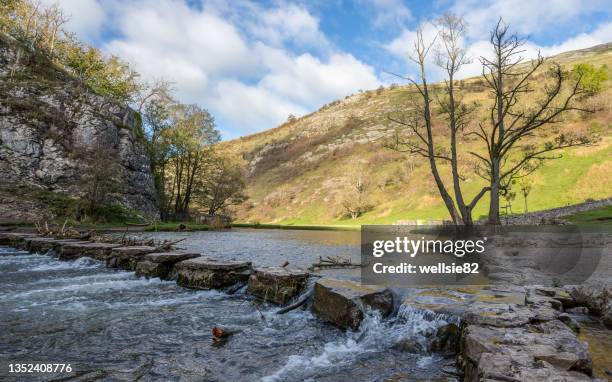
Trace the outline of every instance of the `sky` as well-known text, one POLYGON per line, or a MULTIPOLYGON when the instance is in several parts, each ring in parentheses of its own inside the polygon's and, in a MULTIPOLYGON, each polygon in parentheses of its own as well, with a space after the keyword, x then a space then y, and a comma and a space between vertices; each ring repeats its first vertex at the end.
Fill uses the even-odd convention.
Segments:
MULTIPOLYGON (((285 121, 290 114, 300 116, 316 110, 324 104, 356 92, 404 82, 390 72, 413 78, 416 68, 408 58, 418 28, 423 29, 425 38, 432 39, 436 32, 433 22, 445 12, 451 12, 464 18, 469 28, 463 44, 473 61, 462 69, 461 78, 480 74, 478 58, 489 54, 488 36, 500 15, 516 33, 527 38, 525 58, 534 57, 539 50, 546 56, 612 41, 612 0, 442 0, 420 1, 385 0, 312 0, 308 1, 192 0, 44 0, 48 3, 58 2, 71 18, 66 27, 84 41, 126 61, 146 80, 165 79, 172 82, 179 102, 199 104, 212 114, 224 139, 232 139, 274 127, 285 121)), ((443 74, 431 62, 430 80, 443 80, 443 74)))

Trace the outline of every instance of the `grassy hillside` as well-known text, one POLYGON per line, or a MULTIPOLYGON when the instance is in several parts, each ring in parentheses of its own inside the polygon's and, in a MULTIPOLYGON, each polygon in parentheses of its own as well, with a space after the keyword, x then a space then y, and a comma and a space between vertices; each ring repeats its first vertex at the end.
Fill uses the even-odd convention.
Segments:
MULTIPOLYGON (((393 137, 397 127, 387 119, 389 114, 406 107, 414 92, 409 86, 393 86, 351 95, 324 106, 316 112, 287 122, 276 128, 221 144, 221 149, 234 155, 247 169, 249 201, 236 208, 237 221, 285 224, 333 224, 344 225, 374 223, 392 223, 404 220, 446 219, 448 215, 441 202, 427 165, 422 158, 394 151, 384 147, 393 137), (361 179, 367 188, 366 199, 372 210, 355 219, 346 216, 342 203, 351 197, 356 179, 361 179)), ((595 146, 564 150, 562 159, 548 162, 532 176, 533 189, 528 199, 529 211, 545 209, 611 196, 612 190, 612 81, 608 80, 600 94, 585 102, 599 110, 594 114, 574 113, 566 115, 561 123, 550 128, 550 134, 579 132, 599 136, 602 140, 595 146)), ((578 63, 587 63, 612 69, 612 43, 583 50, 565 53, 550 59, 568 68, 578 63)), ((481 77, 460 81, 460 92, 465 101, 477 102, 481 105, 474 117, 474 124, 485 117, 490 98, 481 77)), ((466 192, 475 194, 484 183, 472 172, 470 159, 466 155, 461 158, 466 192)), ((437 117, 434 127, 438 142, 446 141, 444 121, 437 117)), ((483 149, 473 138, 463 137, 460 145, 479 152, 483 149)), ((488 200, 482 199, 475 211, 475 217, 484 215, 488 208, 488 200)), ((513 213, 523 212, 523 200, 518 195, 513 204, 513 213)), ((541 143, 552 136, 540 134, 532 139, 541 143)), ((534 79, 540 84, 546 78, 543 72, 534 79)), ((448 169, 443 169, 448 177, 448 169)))

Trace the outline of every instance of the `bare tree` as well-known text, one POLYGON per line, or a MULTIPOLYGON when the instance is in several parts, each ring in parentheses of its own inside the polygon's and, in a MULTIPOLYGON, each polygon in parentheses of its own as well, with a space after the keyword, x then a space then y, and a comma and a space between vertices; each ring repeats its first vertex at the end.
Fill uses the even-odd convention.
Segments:
POLYGON ((354 220, 358 217, 369 211, 372 207, 368 202, 367 196, 368 186, 369 186, 363 175, 363 169, 361 166, 356 169, 354 173, 349 176, 349 180, 350 182, 348 191, 344 197, 342 204, 344 210, 344 214, 354 220))
POLYGON ((121 173, 118 151, 116 148, 109 146, 107 141, 101 137, 96 137, 93 143, 89 146, 83 148, 78 151, 78 157, 81 164, 85 167, 80 178, 80 186, 83 193, 84 208, 86 213, 95 217, 96 213, 102 205, 108 202, 109 195, 116 191, 120 180, 118 177, 121 173))
POLYGON ((414 55, 410 57, 418 66, 420 73, 420 82, 407 78, 417 90, 417 101, 413 102, 410 110, 401 117, 389 116, 390 120, 408 129, 408 138, 400 138, 399 131, 391 147, 395 150, 419 155, 428 159, 432 175, 440 194, 452 220, 456 224, 472 225, 473 221, 471 215, 474 207, 486 192, 486 188, 477 194, 470 203, 466 203, 461 189, 457 148, 457 136, 467 123, 472 109, 463 103, 456 93, 455 77, 460 68, 469 62, 465 50, 460 46, 465 33, 465 25, 462 19, 450 14, 446 14, 438 20, 438 36, 442 43, 436 55, 436 63, 446 71, 447 78, 445 82, 444 97, 437 97, 441 111, 447 116, 449 131, 450 153, 445 152, 435 140, 432 128, 432 114, 431 110, 432 98, 426 77, 426 60, 434 41, 428 44, 424 42, 422 30, 418 30, 414 47, 414 55), (454 200, 440 176, 438 167, 438 161, 451 166, 454 200))
POLYGON ((58 4, 54 2, 54 4, 44 10, 43 17, 45 23, 45 27, 48 53, 50 57, 54 57, 54 51, 56 42, 58 35, 61 31, 62 26, 69 21, 69 17, 66 16, 58 4))
POLYGON ((521 96, 535 92, 533 85, 535 77, 539 70, 544 68, 545 59, 541 56, 527 64, 523 64, 524 40, 509 32, 509 27, 500 19, 491 34, 490 41, 493 51, 493 59, 482 57, 483 76, 494 97, 494 102, 490 110, 488 126, 480 122, 478 129, 472 132, 486 144, 487 152, 484 156, 475 152, 471 152, 480 162, 477 173, 489 183, 491 193, 488 223, 494 225, 501 224, 499 214, 499 197, 514 179, 524 177, 535 171, 544 160, 561 157, 550 153, 569 147, 592 144, 592 140, 585 136, 572 136, 560 134, 542 145, 530 144, 526 143, 527 139, 534 136, 536 132, 560 121, 560 117, 571 111, 590 111, 578 106, 576 101, 581 96, 586 95, 580 84, 582 78, 566 75, 559 64, 554 63, 537 85, 543 90, 538 99, 532 100, 527 104, 521 103, 521 96))
POLYGON ((519 183, 519 187, 522 195, 524 199, 524 213, 528 213, 528 196, 530 193, 532 189, 532 182, 528 179, 530 178, 524 177, 519 183))

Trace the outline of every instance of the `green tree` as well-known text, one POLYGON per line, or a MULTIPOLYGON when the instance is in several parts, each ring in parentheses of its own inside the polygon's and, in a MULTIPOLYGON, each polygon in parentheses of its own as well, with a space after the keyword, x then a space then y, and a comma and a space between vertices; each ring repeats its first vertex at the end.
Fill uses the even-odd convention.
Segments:
POLYGON ((593 95, 599 93, 603 88, 604 82, 608 80, 608 72, 606 67, 602 66, 598 68, 591 64, 585 63, 573 65, 572 72, 573 77, 579 80, 581 86, 588 95, 593 95))
POLYGON ((166 175, 167 179, 165 188, 168 201, 166 210, 171 211, 176 219, 184 219, 188 217, 189 208, 197 182, 201 181, 207 162, 211 157, 213 150, 213 145, 220 141, 220 133, 216 130, 213 117, 205 110, 196 105, 186 105, 178 104, 173 106, 170 119, 172 127, 164 131, 164 138, 168 145, 168 162, 166 166, 166 175))
POLYGON ((202 180, 198 190, 198 198, 201 205, 206 208, 209 214, 214 215, 219 211, 233 205, 240 204, 248 198, 244 192, 245 186, 244 174, 242 168, 225 157, 221 156, 214 156, 211 161, 202 180))

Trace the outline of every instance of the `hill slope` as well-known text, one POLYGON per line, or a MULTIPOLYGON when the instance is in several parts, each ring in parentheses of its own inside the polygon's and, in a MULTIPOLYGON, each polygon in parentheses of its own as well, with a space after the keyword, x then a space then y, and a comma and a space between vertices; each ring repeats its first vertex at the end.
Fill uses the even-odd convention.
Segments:
MULTIPOLYGON (((238 207, 235 212, 238 221, 249 222, 299 224, 346 224, 387 223, 416 219, 446 219, 448 215, 442 204, 427 165, 423 159, 387 149, 383 146, 394 134, 396 127, 388 121, 388 114, 404 107, 413 90, 407 86, 393 86, 348 96, 344 100, 332 102, 313 113, 287 122, 276 128, 221 144, 221 149, 234 155, 247 168, 249 201, 238 207), (352 194, 357 178, 367 186, 366 199, 372 210, 355 219, 347 217, 343 204, 352 194)), ((564 150, 562 159, 548 162, 532 176, 534 185, 528 200, 528 210, 546 209, 611 196, 612 190, 612 81, 608 80, 604 91, 587 102, 599 109, 597 113, 587 115, 576 113, 566 116, 563 122, 554 127, 554 132, 579 131, 600 136, 602 140, 595 146, 564 150)), ((612 44, 606 44, 587 49, 564 53, 550 59, 568 68, 577 63, 587 63, 612 69, 612 44)), ((487 90, 479 77, 460 81, 461 93, 465 101, 476 101, 482 104, 479 113, 483 116, 488 100, 487 90)), ((468 175, 464 182, 468 193, 476 193, 483 181, 470 173, 467 158, 463 158, 465 171, 468 175)), ((483 199, 475 210, 475 217, 485 215, 489 200, 483 199)), ((524 201, 518 197, 513 204, 513 212, 523 212, 524 201)), ((465 138, 461 144, 478 151, 478 142, 465 138)), ((444 134, 443 120, 435 120, 439 134, 444 134)), ((548 137, 541 135, 533 139, 544 140, 548 137)))

